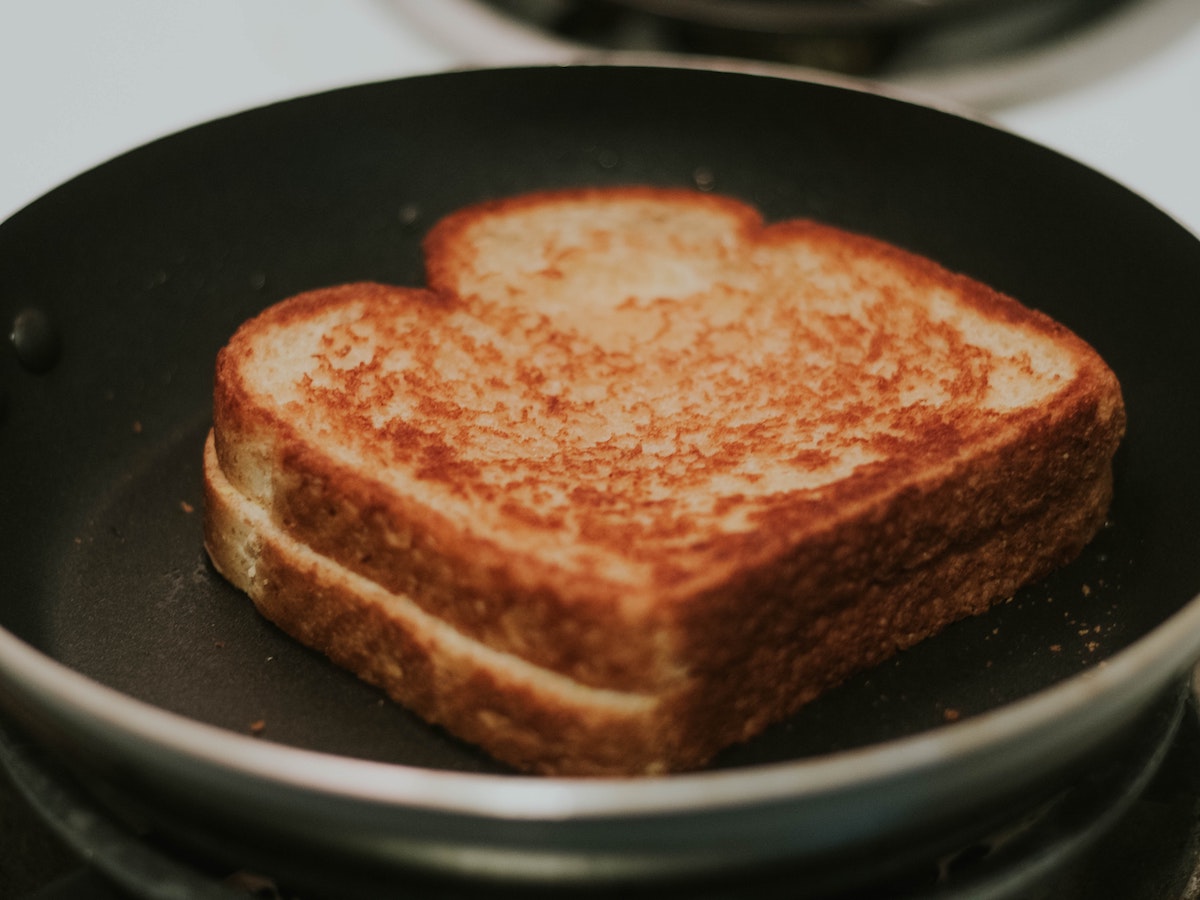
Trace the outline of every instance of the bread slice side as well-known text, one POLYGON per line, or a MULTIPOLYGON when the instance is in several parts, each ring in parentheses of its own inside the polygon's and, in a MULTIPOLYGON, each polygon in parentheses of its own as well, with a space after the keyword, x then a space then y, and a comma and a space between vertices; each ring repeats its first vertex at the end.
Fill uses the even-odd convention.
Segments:
POLYGON ((565 776, 639 776, 689 770, 706 765, 721 749, 752 737, 859 670, 878 663, 962 617, 977 612, 1073 555, 1098 527, 1111 494, 1111 484, 1104 474, 969 546, 956 546, 882 581, 868 577, 842 585, 839 596, 826 596, 817 615, 769 602, 775 592, 791 597, 793 585, 742 582, 729 588, 734 598, 709 597, 690 606, 697 613, 690 652, 700 664, 658 693, 623 692, 591 687, 465 636, 405 596, 386 589, 298 541, 273 522, 269 512, 233 487, 223 475, 210 433, 204 456, 206 548, 217 570, 252 599, 259 611, 293 637, 383 690, 397 702, 520 771, 565 776), (765 597, 767 602, 746 605, 746 596, 765 597))
POLYGON ((458 737, 486 748, 494 757, 524 771, 579 775, 652 774, 693 751, 673 746, 671 723, 659 696, 592 688, 471 639, 400 594, 389 591, 294 539, 273 522, 268 511, 232 486, 220 468, 211 432, 204 453, 205 547, 217 571, 248 596, 263 615, 300 642, 318 650, 430 722, 447 727, 458 737))

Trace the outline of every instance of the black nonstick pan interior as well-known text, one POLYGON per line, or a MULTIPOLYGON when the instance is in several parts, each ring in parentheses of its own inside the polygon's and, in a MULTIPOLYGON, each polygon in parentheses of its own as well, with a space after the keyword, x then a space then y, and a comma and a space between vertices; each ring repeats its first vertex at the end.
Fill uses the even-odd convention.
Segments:
MULTIPOLYGON (((209 567, 201 545, 200 454, 209 421, 212 366, 216 351, 239 323, 265 306, 303 289, 352 280, 421 283, 419 239, 437 217, 468 202, 538 188, 585 184, 653 183, 715 189, 756 203, 769 218, 812 217, 888 240, 974 276, 1063 321, 1096 346, 1121 378, 1131 419, 1117 460, 1116 497, 1108 525, 1077 562, 990 612, 962 623, 850 682, 715 764, 724 771, 815 758, 963 726, 1139 651, 1142 639, 1187 609, 1200 584, 1200 485, 1192 458, 1200 437, 1196 403, 1200 243, 1177 223, 1125 189, 1068 159, 977 121, 844 86, 732 72, 636 66, 590 66, 454 73, 357 87, 279 104, 200 126, 131 152, 71 181, 0 225, 0 314, 19 334, 0 354, 0 626, 44 656, 139 702, 258 741, 358 759, 456 772, 503 773, 489 758, 423 723, 277 631, 209 567), (52 337, 21 334, 34 320, 52 337)), ((11 662, 8 710, 70 752, 73 732, 13 686, 11 662)), ((1200 654, 1200 635, 1181 634, 1165 643, 1170 658, 1154 671, 1164 683, 1200 654)))

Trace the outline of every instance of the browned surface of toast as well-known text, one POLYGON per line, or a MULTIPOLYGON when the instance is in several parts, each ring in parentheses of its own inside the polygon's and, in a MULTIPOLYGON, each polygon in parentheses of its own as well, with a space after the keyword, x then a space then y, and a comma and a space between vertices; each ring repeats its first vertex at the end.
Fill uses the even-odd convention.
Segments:
POLYGON ((1103 522, 1111 489, 1111 459, 1125 425, 1119 386, 1095 352, 1063 327, 978 283, 885 244, 804 220, 765 225, 753 209, 731 199, 689 192, 632 188, 529 195, 466 209, 439 222, 425 241, 428 291, 362 283, 315 291, 280 303, 241 328, 218 358, 206 539, 216 565, 276 622, 425 715, 523 769, 566 773, 634 773, 695 767, 728 743, 744 739, 854 672, 1002 598, 1075 555, 1103 522), (392 597, 419 613, 396 619, 392 597))

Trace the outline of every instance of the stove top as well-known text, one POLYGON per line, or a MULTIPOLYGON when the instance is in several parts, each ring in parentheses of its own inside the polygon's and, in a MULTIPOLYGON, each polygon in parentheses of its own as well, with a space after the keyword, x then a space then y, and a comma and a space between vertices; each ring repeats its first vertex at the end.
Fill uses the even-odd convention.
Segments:
MULTIPOLYGON (((472 41, 459 11, 493 5, 474 0, 344 0, 304 3, 302 15, 281 0, 246 5, 230 0, 188 7, 115 1, 105 4, 50 0, 0 11, 0 76, 23 87, 2 103, 8 133, 23 136, 0 147, 0 219, 70 176, 135 145, 199 121, 279 99, 348 84, 467 65, 553 59, 541 41, 497 41, 494 29, 472 41), (457 44, 427 21, 437 7, 447 30, 457 29, 457 44)), ((1110 6, 1103 19, 1123 26, 1106 29, 1081 69, 1071 52, 1043 57, 1057 78, 1070 69, 1067 91, 992 106, 1002 124, 1115 176, 1200 232, 1200 179, 1195 175, 1200 121, 1191 111, 1200 81, 1200 5, 1193 0, 1133 0, 1110 6)), ((1192 900, 1200 896, 1200 716, 1190 702, 1157 772, 1147 776, 1147 767, 1108 781, 1108 792, 1051 810, 986 844, 974 844, 938 861, 913 897, 1002 897, 1002 887, 958 890, 947 878, 1002 862, 1034 825, 1087 839, 1088 852, 1049 873, 1027 898, 1117 897, 1192 900), (1053 814, 1091 809, 1083 823, 1053 814)), ((0 896, 18 898, 168 896, 271 896, 274 887, 256 876, 180 858, 106 818, 20 738, 0 733, 0 896)), ((992 73, 968 76, 958 71, 952 79, 913 76, 905 83, 938 96, 982 97, 992 73)), ((1048 73, 1026 58, 998 66, 998 71, 1039 78, 1048 73)))
MULTIPOLYGON (((734 57, 802 66, 883 79, 941 76, 979 69, 1019 55, 1027 61, 1050 48, 1060 53, 1064 44, 1097 29, 1108 27, 1134 7, 1144 6, 1142 0, 912 0, 673 0, 475 0, 482 5, 556 40, 592 47, 734 57)), ((1128 61, 1109 54, 1109 66, 1128 61)))
MULTIPOLYGON (((1167 697, 1130 744, 1080 776, 1079 780, 997 825, 990 837, 896 871, 873 889, 853 892, 854 900, 886 897, 895 900, 1067 900, 1116 896, 1129 900, 1196 900, 1200 895, 1200 715, 1194 695, 1167 697)), ((0 857, 0 895, 18 900, 54 900, 67 897, 95 900, 161 897, 190 898, 273 897, 295 900, 333 900, 307 891, 278 885, 271 877, 197 857, 128 826, 96 804, 70 775, 14 731, 2 730, 0 744, 0 844, 16 850, 0 857)), ((622 889, 620 897, 686 897, 690 900, 727 900, 744 895, 749 883, 756 897, 795 897, 798 882, 793 872, 740 873, 734 882, 697 885, 656 885, 648 891, 622 889)), ((407 899, 513 896, 418 882, 394 884, 407 899)), ((834 891, 821 900, 847 896, 834 891)))
MULTIPOLYGON (((6 132, 22 139, 0 142, 0 220, 68 178, 130 148, 191 125, 265 103, 351 84, 469 66, 550 63, 578 57, 580 44, 555 38, 491 4, 500 0, 312 0, 300 11, 283 0, 246 4, 230 0, 180 6, 116 0, 99 5, 81 0, 46 0, 0 8, 0 81, 22 87, 0 100, 6 132)), ((1109 13, 1042 51, 995 59, 993 65, 892 75, 893 83, 924 96, 986 110, 1002 125, 1115 177, 1200 233, 1200 178, 1195 177, 1200 141, 1200 118, 1191 113, 1200 83, 1200 3, 1190 0, 1099 0, 1109 13)))
POLYGON ((445 0, 437 5, 401 0, 391 1, 435 40, 469 61, 488 63, 526 62, 532 59, 575 60, 585 51, 629 51, 761 62, 858 76, 980 109, 997 110, 1035 103, 1117 78, 1166 52, 1188 29, 1200 23, 1200 8, 1191 0, 749 0, 445 0))

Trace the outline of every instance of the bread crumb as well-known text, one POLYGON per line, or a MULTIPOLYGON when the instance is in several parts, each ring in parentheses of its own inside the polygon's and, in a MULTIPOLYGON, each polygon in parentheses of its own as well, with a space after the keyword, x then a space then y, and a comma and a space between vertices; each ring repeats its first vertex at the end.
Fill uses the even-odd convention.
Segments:
POLYGON ((186 501, 180 501, 180 507, 182 511, 186 514, 194 513, 195 507, 190 503, 186 501))
POLYGON ((951 722, 957 721, 960 717, 960 711, 955 708, 946 708, 943 712, 944 721, 951 722))
POLYGON ((133 433, 137 434, 141 434, 143 430, 142 424, 139 420, 135 420, 132 424, 132 429, 133 433))
POLYGON ((1061 652, 1062 648, 1061 644, 1054 644, 1049 647, 1049 651, 1056 653, 1061 652))
POLYGON ((407 203, 400 207, 398 214, 398 218, 402 225, 409 226, 415 224, 420 217, 421 213, 420 207, 414 203, 407 203))
POLYGON ((249 727, 250 733, 256 735, 260 734, 266 729, 266 724, 264 719, 260 719, 251 723, 249 727))
POLYGON ((239 893, 243 893, 248 896, 265 897, 279 897, 283 895, 271 879, 253 873, 243 872, 237 872, 224 879, 223 884, 234 889, 239 893))
POLYGON ((1086 583, 1082 585, 1081 591, 1084 597, 1090 596, 1092 591, 1090 586, 1086 583))

